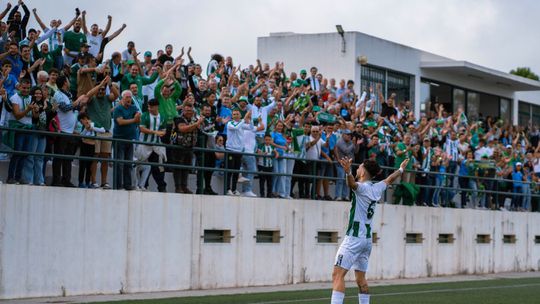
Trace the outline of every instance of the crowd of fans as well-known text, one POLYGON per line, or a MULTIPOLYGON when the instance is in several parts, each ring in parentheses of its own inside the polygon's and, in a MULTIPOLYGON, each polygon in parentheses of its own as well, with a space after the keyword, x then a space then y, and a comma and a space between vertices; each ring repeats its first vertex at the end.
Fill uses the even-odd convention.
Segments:
MULTIPOLYGON (((284 198, 314 198, 329 200, 346 200, 350 199, 343 169, 336 160, 350 156, 357 164, 371 158, 383 166, 391 167, 410 157, 409 170, 403 175, 401 183, 418 205, 453 206, 453 198, 460 192, 462 206, 481 208, 500 208, 510 198, 512 210, 531 210, 531 193, 539 193, 540 165, 539 125, 516 126, 493 117, 467 117, 462 108, 453 114, 441 104, 430 103, 421 117, 416 117, 410 100, 398 100, 392 91, 385 96, 380 84, 375 83, 359 96, 355 93, 354 82, 324 77, 316 67, 287 74, 283 61, 272 64, 258 62, 243 69, 230 57, 214 54, 204 68, 191 57, 191 47, 174 56, 174 47, 169 45, 155 54, 147 50, 141 57, 133 41, 127 42, 127 50, 113 52, 111 58, 103 58, 106 45, 124 31, 125 25, 109 36, 112 16, 103 30, 96 23, 87 28, 85 11, 76 10, 73 19, 64 26, 61 20, 51 20, 48 27, 33 8, 33 15, 41 29, 26 29, 31 14, 22 0, 15 6, 8 5, 1 14, 0 35, 1 89, 0 126, 88 136, 81 138, 8 131, 3 132, 3 142, 15 151, 50 153, 60 156, 52 159, 52 186, 73 187, 71 173, 73 155, 148 162, 156 165, 114 164, 117 188, 146 190, 150 174, 161 192, 166 192, 165 173, 171 170, 177 193, 193 193, 187 186, 192 164, 209 169, 197 171, 197 194, 217 194, 211 186, 213 178, 225 178, 228 190, 223 194, 284 198), (242 170, 249 173, 214 173, 215 167, 242 170), (181 169, 165 169, 164 163, 186 165, 181 169), (253 192, 254 177, 259 178, 259 194, 253 192), (293 174, 317 176, 315 183, 312 178, 286 176, 293 174), (127 140, 112 145, 110 137, 127 140), (509 195, 482 192, 482 190, 505 192, 509 195), (417 194, 414 185, 426 185, 417 194), (330 183, 335 183, 334 193, 330 193, 330 183), (179 148, 165 147, 156 143, 169 144, 179 148), (202 153, 197 147, 212 149, 202 153), (287 175, 264 174, 270 172, 287 175), (132 139, 143 143, 133 144, 132 139)), ((11 153, 7 183, 45 185, 45 157, 11 153)), ((105 161, 79 160, 78 187, 110 189, 107 179, 109 164, 105 161)))

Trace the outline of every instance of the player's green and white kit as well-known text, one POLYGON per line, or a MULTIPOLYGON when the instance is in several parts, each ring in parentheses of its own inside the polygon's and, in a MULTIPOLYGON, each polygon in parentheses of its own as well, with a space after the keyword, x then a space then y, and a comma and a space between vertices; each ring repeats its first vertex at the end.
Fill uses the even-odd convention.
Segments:
POLYGON ((349 220, 346 235, 336 255, 335 261, 335 265, 348 270, 353 269, 364 272, 367 272, 368 263, 372 245, 371 232, 371 223, 375 212, 376 204, 381 198, 387 186, 384 180, 376 183, 369 182, 357 183, 357 190, 353 190, 349 220))

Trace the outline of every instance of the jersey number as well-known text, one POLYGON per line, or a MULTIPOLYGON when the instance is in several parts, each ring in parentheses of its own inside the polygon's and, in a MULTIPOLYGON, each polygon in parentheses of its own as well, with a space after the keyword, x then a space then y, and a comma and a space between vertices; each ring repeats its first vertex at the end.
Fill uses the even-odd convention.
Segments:
MULTIPOLYGON (((374 213, 374 206, 375 206, 377 202, 372 200, 368 207, 367 212, 367 218, 370 219, 373 217, 374 213)), ((371 225, 369 224, 365 224, 366 230, 366 238, 371 238, 371 225)))

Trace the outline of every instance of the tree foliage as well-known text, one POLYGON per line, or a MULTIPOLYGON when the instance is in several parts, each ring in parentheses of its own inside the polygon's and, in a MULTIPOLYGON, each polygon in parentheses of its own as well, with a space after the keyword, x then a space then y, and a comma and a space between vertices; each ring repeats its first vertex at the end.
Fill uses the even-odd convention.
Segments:
POLYGON ((527 78, 539 81, 539 76, 533 72, 532 72, 530 68, 526 67, 519 67, 514 70, 513 68, 510 72, 510 74, 511 74, 527 78))

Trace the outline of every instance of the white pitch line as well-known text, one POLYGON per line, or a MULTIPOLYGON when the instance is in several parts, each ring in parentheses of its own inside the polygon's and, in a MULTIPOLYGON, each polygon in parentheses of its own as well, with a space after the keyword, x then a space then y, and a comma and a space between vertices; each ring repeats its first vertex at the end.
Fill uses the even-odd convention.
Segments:
MULTIPOLYGON (((472 287, 468 288, 450 289, 452 288, 444 289, 426 290, 420 291, 402 292, 386 293, 376 294, 372 294, 371 297, 394 296, 401 295, 424 294, 435 293, 439 293, 459 291, 467 291, 486 290, 490 289, 513 288, 520 288, 525 287, 540 286, 540 282, 536 284, 530 284, 508 285, 498 286, 480 287, 474 288, 472 287)), ((322 298, 301 299, 297 300, 281 300, 265 302, 253 302, 247 304, 273 304, 294 303, 298 303, 314 301, 330 300, 329 296, 322 298)), ((348 296, 347 298, 355 298, 358 296, 348 296)))

